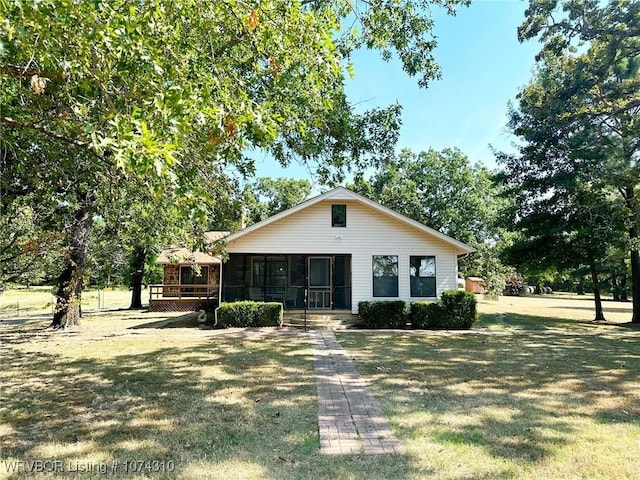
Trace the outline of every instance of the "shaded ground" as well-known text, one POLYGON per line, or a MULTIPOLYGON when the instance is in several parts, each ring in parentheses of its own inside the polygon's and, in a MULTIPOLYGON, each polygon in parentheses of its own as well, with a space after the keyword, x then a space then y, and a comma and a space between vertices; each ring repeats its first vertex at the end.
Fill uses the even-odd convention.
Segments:
POLYGON ((296 331, 271 329, 218 331, 194 328, 139 329, 137 325, 153 323, 150 314, 117 312, 87 318, 80 330, 61 332, 41 330, 48 322, 36 321, 2 326, 2 400, 0 408, 1 451, 0 478, 33 478, 34 473, 14 472, 12 467, 26 469, 20 462, 43 460, 61 462, 63 469, 41 475, 37 478, 105 478, 96 468, 105 467, 114 478, 384 478, 404 477, 407 458, 338 458, 329 462, 319 454, 318 413, 312 346, 307 334, 296 331), (139 461, 143 472, 130 472, 139 461), (78 473, 76 466, 94 471, 78 473))
POLYGON ((479 305, 484 314, 478 333, 414 332, 399 333, 337 332, 337 339, 353 359, 408 453, 404 456, 328 457, 319 454, 318 415, 312 345, 306 333, 284 329, 214 330, 198 327, 193 320, 183 319, 167 328, 148 328, 167 318, 164 314, 116 311, 88 316, 80 329, 58 333, 44 330, 46 319, 0 323, 2 346, 0 421, 0 478, 31 478, 35 475, 10 473, 8 461, 58 460, 66 470, 40 474, 35 478, 105 478, 96 468, 117 466, 113 478, 261 478, 358 479, 427 478, 450 479, 501 478, 636 478, 640 414, 640 333, 619 326, 591 324, 588 311, 566 306, 549 297, 530 307, 504 299, 479 305), (75 465, 93 471, 69 472, 75 465))
POLYGON ((583 329, 616 330, 621 326, 640 328, 640 325, 633 326, 629 323, 632 317, 632 302, 603 301, 603 306, 606 322, 593 322, 595 311, 593 296, 581 296, 566 294, 555 294, 553 295, 534 295, 523 297, 512 297, 502 296, 496 301, 483 300, 483 296, 477 296, 479 303, 478 307, 481 314, 480 322, 474 325, 474 329, 485 327, 490 328, 509 328, 543 330, 556 328, 563 329, 583 329))
POLYGON ((340 332, 338 339, 355 360, 361 374, 367 378, 385 413, 407 446, 412 463, 409 471, 437 472, 436 478, 637 478, 638 439, 640 435, 640 335, 634 332, 581 335, 573 333, 499 333, 491 335, 455 334, 417 335, 413 334, 365 335, 355 332, 340 332))

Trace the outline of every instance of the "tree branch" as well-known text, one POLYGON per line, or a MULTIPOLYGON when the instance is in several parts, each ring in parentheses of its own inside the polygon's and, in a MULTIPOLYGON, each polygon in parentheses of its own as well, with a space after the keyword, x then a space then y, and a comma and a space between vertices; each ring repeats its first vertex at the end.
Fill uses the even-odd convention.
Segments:
MULTIPOLYGON (((612 111, 606 110, 599 110, 601 111, 593 110, 588 110, 585 112, 587 116, 592 117, 596 117, 604 115, 616 116, 623 113, 640 106, 640 98, 631 100, 620 107, 616 108, 612 111)), ((603 102, 606 102, 606 98, 602 97, 603 102)))
POLYGON ((0 124, 4 124, 13 127, 33 130, 44 134, 48 136, 72 145, 84 148, 89 148, 91 144, 85 141, 70 137, 51 131, 46 128, 38 126, 32 123, 26 123, 20 122, 9 117, 0 116, 0 124))
POLYGON ((34 75, 43 78, 47 78, 51 80, 66 80, 66 75, 63 73, 55 71, 43 71, 35 69, 30 69, 28 66, 24 68, 13 65, 5 65, 0 68, 1 73, 12 77, 23 78, 32 78, 34 75))

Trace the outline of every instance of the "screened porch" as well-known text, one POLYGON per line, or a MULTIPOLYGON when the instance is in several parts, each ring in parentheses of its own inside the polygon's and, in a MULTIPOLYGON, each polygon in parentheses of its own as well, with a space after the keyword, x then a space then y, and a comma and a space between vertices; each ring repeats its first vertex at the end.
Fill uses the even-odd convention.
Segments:
POLYGON ((226 302, 246 300, 282 303, 285 309, 292 310, 302 309, 317 310, 351 310, 351 255, 275 255, 253 254, 230 254, 222 270, 222 299, 226 302))

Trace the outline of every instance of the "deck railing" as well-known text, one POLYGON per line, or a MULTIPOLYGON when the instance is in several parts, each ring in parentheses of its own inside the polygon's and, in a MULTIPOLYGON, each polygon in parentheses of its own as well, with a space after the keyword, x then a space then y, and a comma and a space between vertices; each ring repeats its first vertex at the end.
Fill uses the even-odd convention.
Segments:
POLYGON ((149 285, 150 300, 185 299, 185 300, 202 299, 209 299, 214 300, 218 298, 219 294, 219 286, 214 284, 206 284, 174 285, 161 284, 157 285, 149 285))

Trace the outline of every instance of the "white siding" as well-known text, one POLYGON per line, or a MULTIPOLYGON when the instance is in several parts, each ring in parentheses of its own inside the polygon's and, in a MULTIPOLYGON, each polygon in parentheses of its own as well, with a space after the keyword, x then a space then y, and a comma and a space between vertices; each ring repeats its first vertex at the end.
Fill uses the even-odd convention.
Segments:
MULTIPOLYGON (((405 224, 390 216, 381 213, 358 201, 328 199, 303 209, 230 242, 227 247, 228 253, 283 254, 352 254, 352 307, 356 314, 358 301, 373 300, 372 255, 397 255, 399 263, 399 298, 410 302, 409 256, 432 255, 436 256, 436 282, 438 298, 444 290, 457 289, 457 256, 454 247, 434 237, 405 224), (331 204, 347 204, 347 228, 336 228, 331 226, 331 204)), ((386 300, 377 296, 375 300, 386 300)))

